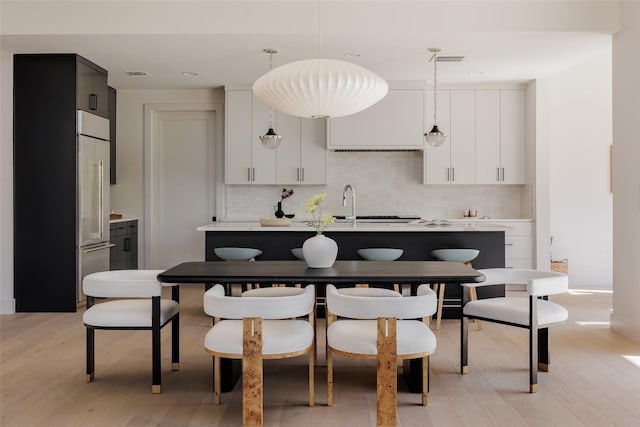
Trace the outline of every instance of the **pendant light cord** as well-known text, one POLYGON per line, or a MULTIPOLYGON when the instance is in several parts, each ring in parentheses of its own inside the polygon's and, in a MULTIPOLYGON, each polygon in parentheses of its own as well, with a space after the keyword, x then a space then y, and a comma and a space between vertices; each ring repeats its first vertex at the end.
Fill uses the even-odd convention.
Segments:
POLYGON ((318 29, 317 50, 318 50, 317 55, 318 58, 321 58, 322 52, 322 1, 318 0, 318 29))
POLYGON ((437 100, 438 96, 437 87, 437 51, 436 51, 433 56, 432 58, 434 62, 434 125, 437 125, 437 100))
MULTIPOLYGON (((273 124, 274 110, 272 106, 270 106, 269 115, 269 128, 272 129, 273 129, 273 124)), ((271 71, 272 70, 272 66, 273 52, 270 52, 269 55, 269 71, 271 71)))

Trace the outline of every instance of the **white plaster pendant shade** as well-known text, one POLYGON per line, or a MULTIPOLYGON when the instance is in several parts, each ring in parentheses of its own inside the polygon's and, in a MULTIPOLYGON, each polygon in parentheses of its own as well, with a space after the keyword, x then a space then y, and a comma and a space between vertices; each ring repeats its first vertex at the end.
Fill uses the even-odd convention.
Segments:
POLYGON ((429 51, 433 54, 431 59, 434 64, 434 77, 433 75, 434 83, 434 105, 433 109, 434 113, 434 124, 430 132, 424 134, 425 141, 428 145, 433 147, 437 147, 443 144, 446 139, 446 134, 438 128, 437 113, 437 67, 438 53, 442 50, 439 48, 430 48, 429 51))
POLYGON ((253 85, 253 93, 264 102, 285 113, 301 117, 319 118, 340 117, 356 113, 369 107, 382 99, 388 93, 388 85, 386 81, 371 71, 356 64, 344 61, 328 59, 308 59, 285 64, 274 69, 259 78, 253 85))

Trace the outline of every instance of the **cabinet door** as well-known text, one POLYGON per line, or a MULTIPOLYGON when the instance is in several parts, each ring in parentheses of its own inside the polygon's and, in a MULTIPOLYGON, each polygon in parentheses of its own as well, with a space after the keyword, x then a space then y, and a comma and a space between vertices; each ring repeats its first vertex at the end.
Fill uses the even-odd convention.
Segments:
POLYGON ((259 136, 264 134, 268 131, 270 110, 268 106, 252 95, 251 91, 246 91, 252 98, 251 121, 245 124, 251 128, 251 158, 252 184, 276 184, 276 150, 265 148, 260 141, 259 136))
POLYGON ((501 100, 501 124, 500 128, 501 136, 501 179, 503 184, 524 184, 526 179, 525 168, 525 99, 524 90, 502 90, 500 94, 501 100))
MULTIPOLYGON (((438 147, 432 147, 424 144, 423 160, 424 158, 424 184, 446 184, 450 183, 451 173, 451 108, 450 102, 451 90, 438 90, 438 123, 439 129, 443 131, 448 135, 444 143, 438 147)), ((430 131, 434 124, 433 115, 434 95, 434 91, 427 91, 425 98, 425 122, 427 125, 424 132, 430 131)))
POLYGON ((501 121, 500 90, 478 90, 476 93, 476 184, 495 184, 500 182, 501 178, 501 165, 500 161, 501 151, 501 134, 500 136, 501 121))
POLYGON ((250 91, 226 91, 225 113, 225 120, 226 124, 225 129, 226 136, 225 141, 225 184, 248 184, 252 182, 251 178, 252 166, 251 162, 252 136, 251 125, 252 95, 250 91))
POLYGON ((376 149, 395 148, 422 149, 424 94, 422 89, 391 89, 382 100, 370 107, 353 115, 331 119, 329 125, 330 133, 327 148, 332 149, 376 149))
POLYGON ((313 119, 303 118, 301 121, 301 149, 300 178, 301 184, 326 184, 326 152, 325 148, 326 140, 326 119, 313 119))
POLYGON ((124 240, 124 251, 126 254, 126 259, 127 269, 138 269, 138 237, 137 233, 127 235, 124 240))
POLYGON ((449 134, 451 149, 451 166, 450 183, 455 184, 475 184, 475 90, 451 90, 451 96, 450 106, 451 116, 451 126, 449 134))
POLYGON ((103 117, 108 118, 108 95, 107 74, 85 62, 85 60, 78 58, 76 65, 77 69, 76 74, 76 98, 77 108, 103 117))
POLYGON ((301 177, 300 171, 301 139, 300 118, 280 112, 278 111, 276 121, 276 132, 283 137, 280 146, 275 150, 276 158, 276 182, 279 184, 296 184, 300 183, 301 177))

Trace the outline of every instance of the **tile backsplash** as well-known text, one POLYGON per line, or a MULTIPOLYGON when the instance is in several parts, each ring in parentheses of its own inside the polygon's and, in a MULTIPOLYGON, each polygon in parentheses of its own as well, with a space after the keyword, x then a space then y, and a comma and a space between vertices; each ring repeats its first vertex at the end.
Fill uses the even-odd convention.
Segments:
POLYGON ((295 219, 307 219, 311 215, 304 212, 304 205, 307 199, 317 193, 326 192, 327 198, 323 205, 323 211, 335 215, 347 215, 351 213, 351 195, 347 196, 347 207, 342 207, 342 192, 345 185, 349 184, 355 189, 357 215, 403 215, 414 214, 424 218, 461 218, 466 208, 476 209, 479 217, 485 216, 502 219, 532 218, 531 202, 523 200, 531 194, 524 185, 422 185, 422 152, 327 152, 327 185, 308 186, 304 185, 225 185, 224 204, 222 220, 256 220, 262 217, 272 217, 283 187, 292 188, 295 193, 283 202, 283 211, 297 215, 295 219))

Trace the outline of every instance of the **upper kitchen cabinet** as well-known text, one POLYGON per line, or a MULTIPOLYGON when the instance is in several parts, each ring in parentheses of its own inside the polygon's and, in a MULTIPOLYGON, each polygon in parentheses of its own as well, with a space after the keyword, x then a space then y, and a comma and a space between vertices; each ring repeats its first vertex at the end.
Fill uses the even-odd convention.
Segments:
POLYGON ((267 131, 269 126, 270 108, 259 100, 247 89, 226 89, 225 107, 226 116, 225 161, 225 184, 326 184, 325 121, 295 117, 274 110, 273 122, 276 132, 284 138, 277 149, 266 149, 258 137, 267 131))
POLYGON ((380 101, 367 109, 352 115, 330 119, 328 121, 327 149, 332 150, 423 150, 424 118, 424 89, 389 89, 388 94, 380 101))
POLYGON ((77 84, 76 98, 77 109, 89 112, 96 115, 108 118, 109 112, 109 107, 107 83, 107 71, 93 63, 79 56, 77 57, 76 86, 77 84))
MULTIPOLYGON (((424 155, 424 184, 473 184, 475 180, 475 96, 474 90, 438 90, 438 127, 447 134, 447 138, 441 146, 437 147, 425 146, 424 155)), ((428 114, 427 129, 431 129, 433 125, 433 91, 428 91, 426 101, 428 114)))
POLYGON ((476 90, 476 184, 525 184, 525 170, 525 94, 523 89, 498 89, 494 90, 476 90))

